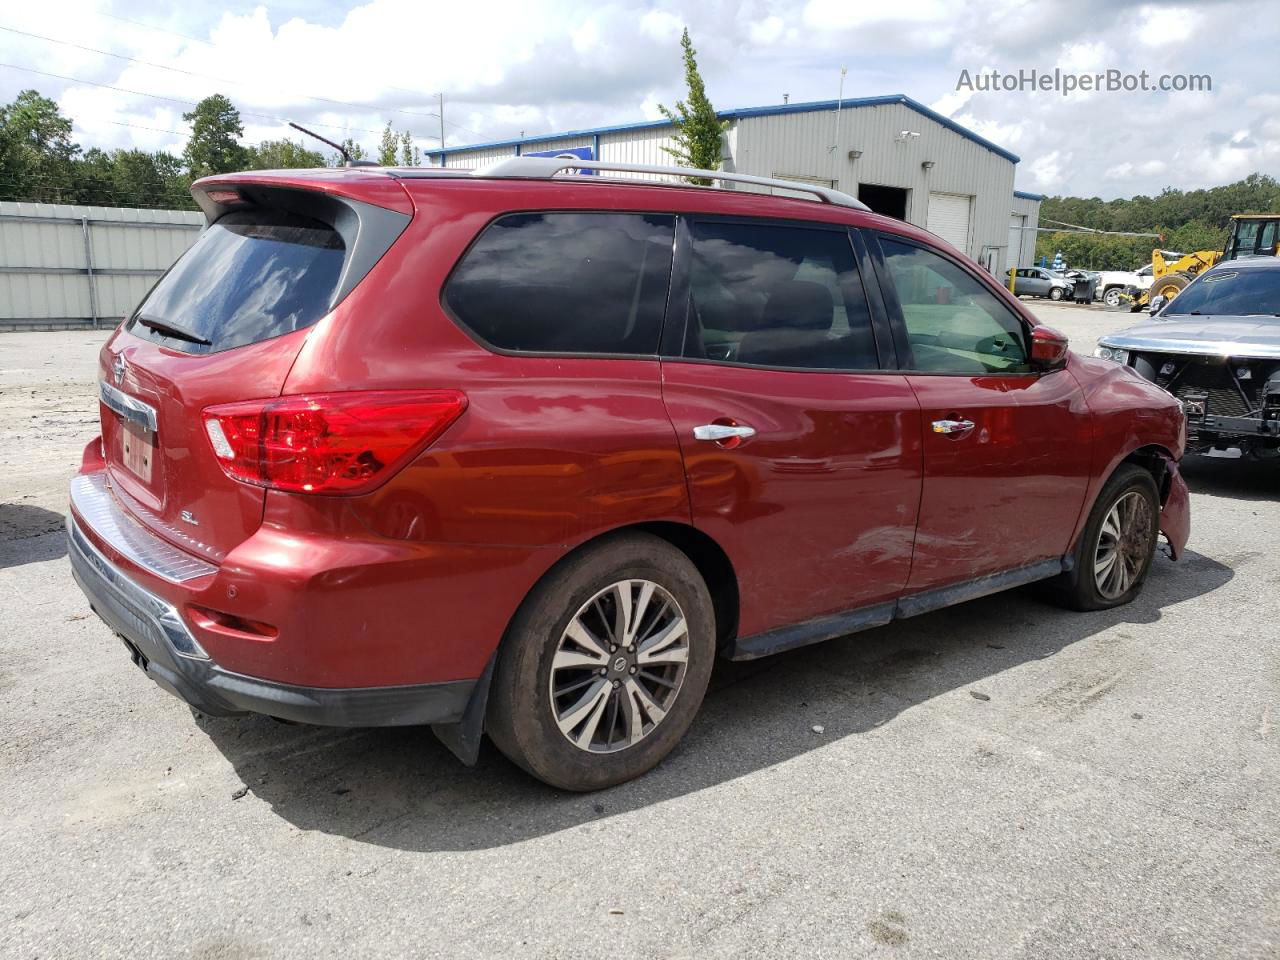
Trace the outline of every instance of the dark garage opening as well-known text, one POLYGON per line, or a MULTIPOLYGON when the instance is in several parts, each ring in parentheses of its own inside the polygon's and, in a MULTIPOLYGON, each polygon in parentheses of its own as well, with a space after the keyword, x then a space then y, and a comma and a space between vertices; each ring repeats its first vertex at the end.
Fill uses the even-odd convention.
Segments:
POLYGON ((870 184, 859 184, 858 199, 869 207, 872 211, 904 221, 907 219, 907 209, 908 189, 870 184))

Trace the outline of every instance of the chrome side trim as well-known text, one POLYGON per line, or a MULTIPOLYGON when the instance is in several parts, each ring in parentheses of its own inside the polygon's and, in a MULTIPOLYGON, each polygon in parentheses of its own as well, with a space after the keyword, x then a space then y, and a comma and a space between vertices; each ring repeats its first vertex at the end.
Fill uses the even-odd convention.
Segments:
POLYGON ((148 404, 117 389, 104 381, 99 381, 99 392, 102 403, 123 418, 154 432, 158 423, 156 410, 148 404))
POLYGON ((1187 341, 1155 339, 1110 335, 1097 340, 1100 346, 1124 349, 1132 351, 1191 356, 1201 356, 1225 359, 1280 359, 1280 343, 1272 344, 1242 341, 1187 341))
POLYGON ((126 513, 119 505, 108 487, 104 471, 75 476, 70 485, 70 497, 72 505, 83 521, 115 550, 148 572, 171 583, 180 583, 217 573, 216 566, 182 551, 153 534, 126 513))
POLYGON ((122 621, 121 627, 130 627, 146 635, 158 646, 166 646, 179 656, 197 660, 209 660, 208 655, 190 632, 175 607, 141 587, 123 574, 86 538, 72 515, 67 521, 69 545, 73 553, 73 570, 78 566, 87 569, 96 579, 100 590, 85 592, 111 604, 112 619, 122 621))

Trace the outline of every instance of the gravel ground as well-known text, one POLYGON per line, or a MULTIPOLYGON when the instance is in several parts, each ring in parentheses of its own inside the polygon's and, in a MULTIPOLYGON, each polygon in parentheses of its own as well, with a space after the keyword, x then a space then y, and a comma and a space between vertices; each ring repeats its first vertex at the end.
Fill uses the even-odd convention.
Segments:
MULTIPOLYGON (((560 795, 528 779, 488 748, 476 769, 464 769, 424 730, 335 731, 250 720, 199 720, 139 674, 72 583, 59 531, 67 481, 95 428, 94 355, 105 334, 0 334, 0 463, 5 475, 0 525, 0 957, 542 956, 1071 958, 1280 957, 1280 617, 1280 470, 1230 461, 1187 461, 1195 525, 1188 555, 1177 565, 1160 557, 1141 599, 1119 611, 1073 615, 1017 591, 751 665, 723 664, 692 735, 661 768, 638 782, 591 796, 560 795)), ((1087 353, 1099 333, 1129 324, 1129 314, 1035 303, 1087 353)))

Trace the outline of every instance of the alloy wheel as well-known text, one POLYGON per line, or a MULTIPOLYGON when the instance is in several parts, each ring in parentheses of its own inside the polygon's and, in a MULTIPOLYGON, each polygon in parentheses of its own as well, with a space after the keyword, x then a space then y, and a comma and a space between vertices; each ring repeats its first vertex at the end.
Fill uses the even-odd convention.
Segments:
POLYGON ((1100 529, 1095 551, 1094 568, 1095 583, 1100 595, 1107 600, 1115 600, 1128 591, 1138 579, 1150 555, 1152 538, 1154 534, 1153 516, 1149 500, 1139 492, 1131 490, 1116 501, 1108 512, 1100 529))
POLYGON ((576 747, 592 753, 611 753, 633 746, 660 726, 677 698, 685 676, 690 648, 686 617, 673 596, 660 585, 645 579, 626 579, 607 586, 585 602, 568 623, 555 649, 550 672, 551 706, 558 729, 576 747))

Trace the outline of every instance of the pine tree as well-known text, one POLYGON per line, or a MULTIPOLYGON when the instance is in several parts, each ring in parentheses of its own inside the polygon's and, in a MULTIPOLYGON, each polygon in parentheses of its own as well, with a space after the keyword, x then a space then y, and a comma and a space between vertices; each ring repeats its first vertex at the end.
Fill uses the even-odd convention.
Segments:
POLYGON ((238 140, 244 134, 239 112, 228 98, 220 94, 214 94, 200 101, 192 112, 183 114, 183 119, 192 123, 192 132, 184 152, 184 159, 193 178, 245 169, 248 159, 248 153, 238 140))
MULTIPOLYGON (((659 110, 675 127, 675 147, 663 147, 664 151, 676 158, 680 165, 701 169, 718 169, 722 159, 722 134, 729 124, 719 120, 714 109, 705 92, 705 86, 698 69, 695 52, 687 28, 683 32, 681 41, 688 94, 687 101, 676 101, 675 111, 659 104, 659 110)), ((710 182, 705 178, 689 177, 690 182, 704 185, 710 182)))
POLYGON ((421 153, 419 148, 413 144, 411 135, 407 130, 401 134, 400 141, 401 151, 400 164, 405 167, 421 165, 421 153))
POLYGON ((393 129, 389 121, 381 136, 378 157, 378 163, 383 166, 395 166, 397 162, 397 155, 400 141, 399 137, 393 129))

